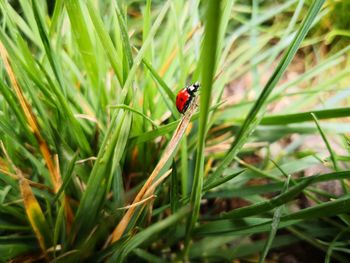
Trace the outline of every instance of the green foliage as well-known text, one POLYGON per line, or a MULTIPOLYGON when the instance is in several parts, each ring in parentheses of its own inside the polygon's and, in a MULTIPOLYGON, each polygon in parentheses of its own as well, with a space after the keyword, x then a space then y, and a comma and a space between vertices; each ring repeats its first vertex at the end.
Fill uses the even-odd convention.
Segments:
POLYGON ((14 260, 69 262, 114 262, 227 261, 259 257, 261 262, 290 245, 306 245, 322 252, 326 262, 346 262, 349 256, 350 198, 348 193, 350 176, 349 70, 347 66, 349 53, 348 40, 348 16, 342 11, 350 5, 345 1, 259 1, 211 0, 177 1, 93 1, 57 0, 52 7, 43 0, 0 1, 0 32, 1 52, 0 77, 0 262, 14 260), (177 112, 174 102, 177 91, 193 81, 201 82, 199 111, 193 115, 190 125, 171 159, 160 167, 158 181, 171 168, 171 175, 156 186, 149 200, 138 202, 122 237, 111 244, 111 235, 142 186, 165 153, 165 148, 183 116, 177 112), (39 128, 35 134, 26 111, 31 111, 39 128), (53 173, 61 178, 56 182, 51 181, 53 173), (331 191, 325 186, 336 186, 336 191, 331 191), (53 169, 48 168, 48 160, 52 160, 53 169))

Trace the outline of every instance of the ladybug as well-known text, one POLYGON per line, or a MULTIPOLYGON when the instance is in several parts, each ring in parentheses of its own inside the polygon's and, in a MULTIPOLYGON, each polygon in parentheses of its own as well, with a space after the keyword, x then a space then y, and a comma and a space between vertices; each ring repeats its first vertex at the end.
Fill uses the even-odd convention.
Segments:
POLYGON ((176 98, 176 106, 178 110, 180 113, 184 114, 193 100, 195 96, 195 94, 198 90, 200 86, 201 85, 197 82, 179 91, 176 98))

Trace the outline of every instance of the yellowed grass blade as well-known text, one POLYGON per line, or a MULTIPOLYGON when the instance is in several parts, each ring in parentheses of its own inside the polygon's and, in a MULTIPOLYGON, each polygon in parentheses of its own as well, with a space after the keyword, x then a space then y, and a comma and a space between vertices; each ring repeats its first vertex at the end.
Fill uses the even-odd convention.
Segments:
POLYGON ((41 135, 39 127, 35 116, 31 109, 30 105, 24 96, 22 91, 17 81, 8 59, 8 54, 6 49, 0 40, 0 54, 4 63, 5 67, 18 100, 24 113, 31 131, 33 132, 38 143, 42 154, 48 168, 51 178, 52 183, 54 187, 55 192, 57 192, 62 184, 61 179, 57 173, 53 162, 49 148, 46 142, 41 135))
MULTIPOLYGON (((42 136, 40 130, 36 117, 33 112, 30 105, 26 99, 17 81, 8 59, 8 53, 2 42, 0 40, 0 54, 4 63, 5 67, 18 100, 24 113, 29 126, 35 137, 39 145, 40 150, 48 168, 52 184, 53 184, 54 192, 57 193, 62 185, 62 179, 60 175, 58 162, 56 166, 55 165, 48 145, 42 136)), ((73 219, 73 213, 69 205, 67 198, 64 198, 65 212, 67 221, 67 229, 69 232, 73 219)))
MULTIPOLYGON (((32 186, 36 188, 45 190, 52 191, 52 189, 47 186, 43 184, 37 183, 25 178, 22 178, 27 181, 32 186)), ((8 169, 6 169, 0 168, 0 172, 7 175, 12 178, 16 180, 19 180, 20 178, 19 176, 15 174, 8 171, 8 169)), ((2 166, 1 164, 0 167, 2 166)))
POLYGON ((158 185, 162 182, 171 174, 172 170, 171 168, 169 171, 168 171, 155 181, 146 191, 144 195, 146 198, 151 195, 153 195, 155 190, 158 185))
POLYGON ((119 208, 117 209, 119 210, 123 210, 130 209, 130 208, 139 206, 146 203, 151 200, 155 199, 156 197, 156 195, 152 195, 150 196, 149 196, 139 202, 138 202, 134 204, 119 208))
POLYGON ((132 206, 138 203, 143 200, 146 196, 146 191, 152 187, 153 182, 163 167, 169 159, 176 149, 186 129, 190 122, 191 117, 195 112, 197 108, 198 97, 196 97, 194 101, 189 108, 186 113, 182 118, 179 124, 165 150, 162 157, 145 183, 137 195, 127 211, 113 232, 107 243, 111 242, 112 243, 118 241, 123 234, 129 223, 135 211, 136 206, 132 206))
POLYGON ((36 237, 38 240, 40 247, 45 255, 46 258, 48 258, 46 250, 51 244, 50 240, 48 237, 49 233, 49 229, 44 215, 42 210, 39 204, 34 195, 28 182, 22 178, 20 181, 20 188, 23 199, 26 214, 32 227, 36 237))
POLYGON ((157 196, 153 194, 157 186, 168 177, 172 170, 171 168, 169 171, 168 171, 163 175, 148 188, 144 195, 145 198, 138 202, 124 207, 118 208, 118 210, 124 210, 128 209, 132 207, 136 207, 146 203, 151 200, 155 199, 156 197, 157 196))
POLYGON ((0 172, 12 178, 12 179, 19 180, 22 178, 25 180, 27 180, 30 185, 35 187, 39 189, 44 189, 48 190, 52 192, 52 189, 42 184, 34 182, 24 177, 22 171, 16 167, 10 158, 8 154, 2 141, 0 139, 0 147, 2 150, 7 160, 7 163, 4 159, 0 158, 0 172), (12 168, 17 174, 11 172, 9 167, 8 164, 12 167, 12 168))
MULTIPOLYGON (((49 229, 44 215, 39 204, 34 195, 30 186, 29 181, 23 175, 20 169, 16 167, 12 160, 10 158, 6 150, 2 141, 0 141, 0 146, 6 158, 9 165, 17 174, 12 174, 15 178, 19 180, 19 185, 21 193, 23 200, 25 211, 34 232, 45 257, 48 262, 48 258, 46 250, 51 244, 51 239, 49 235, 49 229)), ((8 174, 10 169, 6 166, 5 172, 8 174)), ((0 164, 3 166, 7 164, 4 160, 0 164)))

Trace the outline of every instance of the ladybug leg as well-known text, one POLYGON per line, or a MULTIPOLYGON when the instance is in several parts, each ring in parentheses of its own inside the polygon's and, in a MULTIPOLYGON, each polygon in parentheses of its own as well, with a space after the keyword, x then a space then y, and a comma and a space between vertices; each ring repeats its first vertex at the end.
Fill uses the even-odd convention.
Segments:
POLYGON ((191 103, 192 99, 189 99, 185 104, 183 108, 183 113, 185 113, 186 112, 188 108, 191 103))
POLYGON ((192 96, 191 96, 186 103, 184 107, 185 110, 183 111, 186 112, 186 111, 191 104, 195 101, 194 98, 196 97, 192 96))
MULTIPOLYGON (((195 103, 195 106, 198 107, 199 106, 197 98, 196 100, 195 97, 191 100, 193 100, 193 103, 195 103)), ((192 102, 191 101, 191 103, 192 103, 192 102)))

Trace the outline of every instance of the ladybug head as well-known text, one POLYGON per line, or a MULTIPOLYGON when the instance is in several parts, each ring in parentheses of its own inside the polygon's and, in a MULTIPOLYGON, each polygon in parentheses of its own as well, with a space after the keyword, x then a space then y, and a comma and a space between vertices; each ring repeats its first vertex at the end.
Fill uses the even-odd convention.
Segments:
POLYGON ((191 85, 188 87, 187 86, 187 90, 190 94, 194 94, 198 90, 200 86, 199 82, 195 82, 195 83, 191 85))

